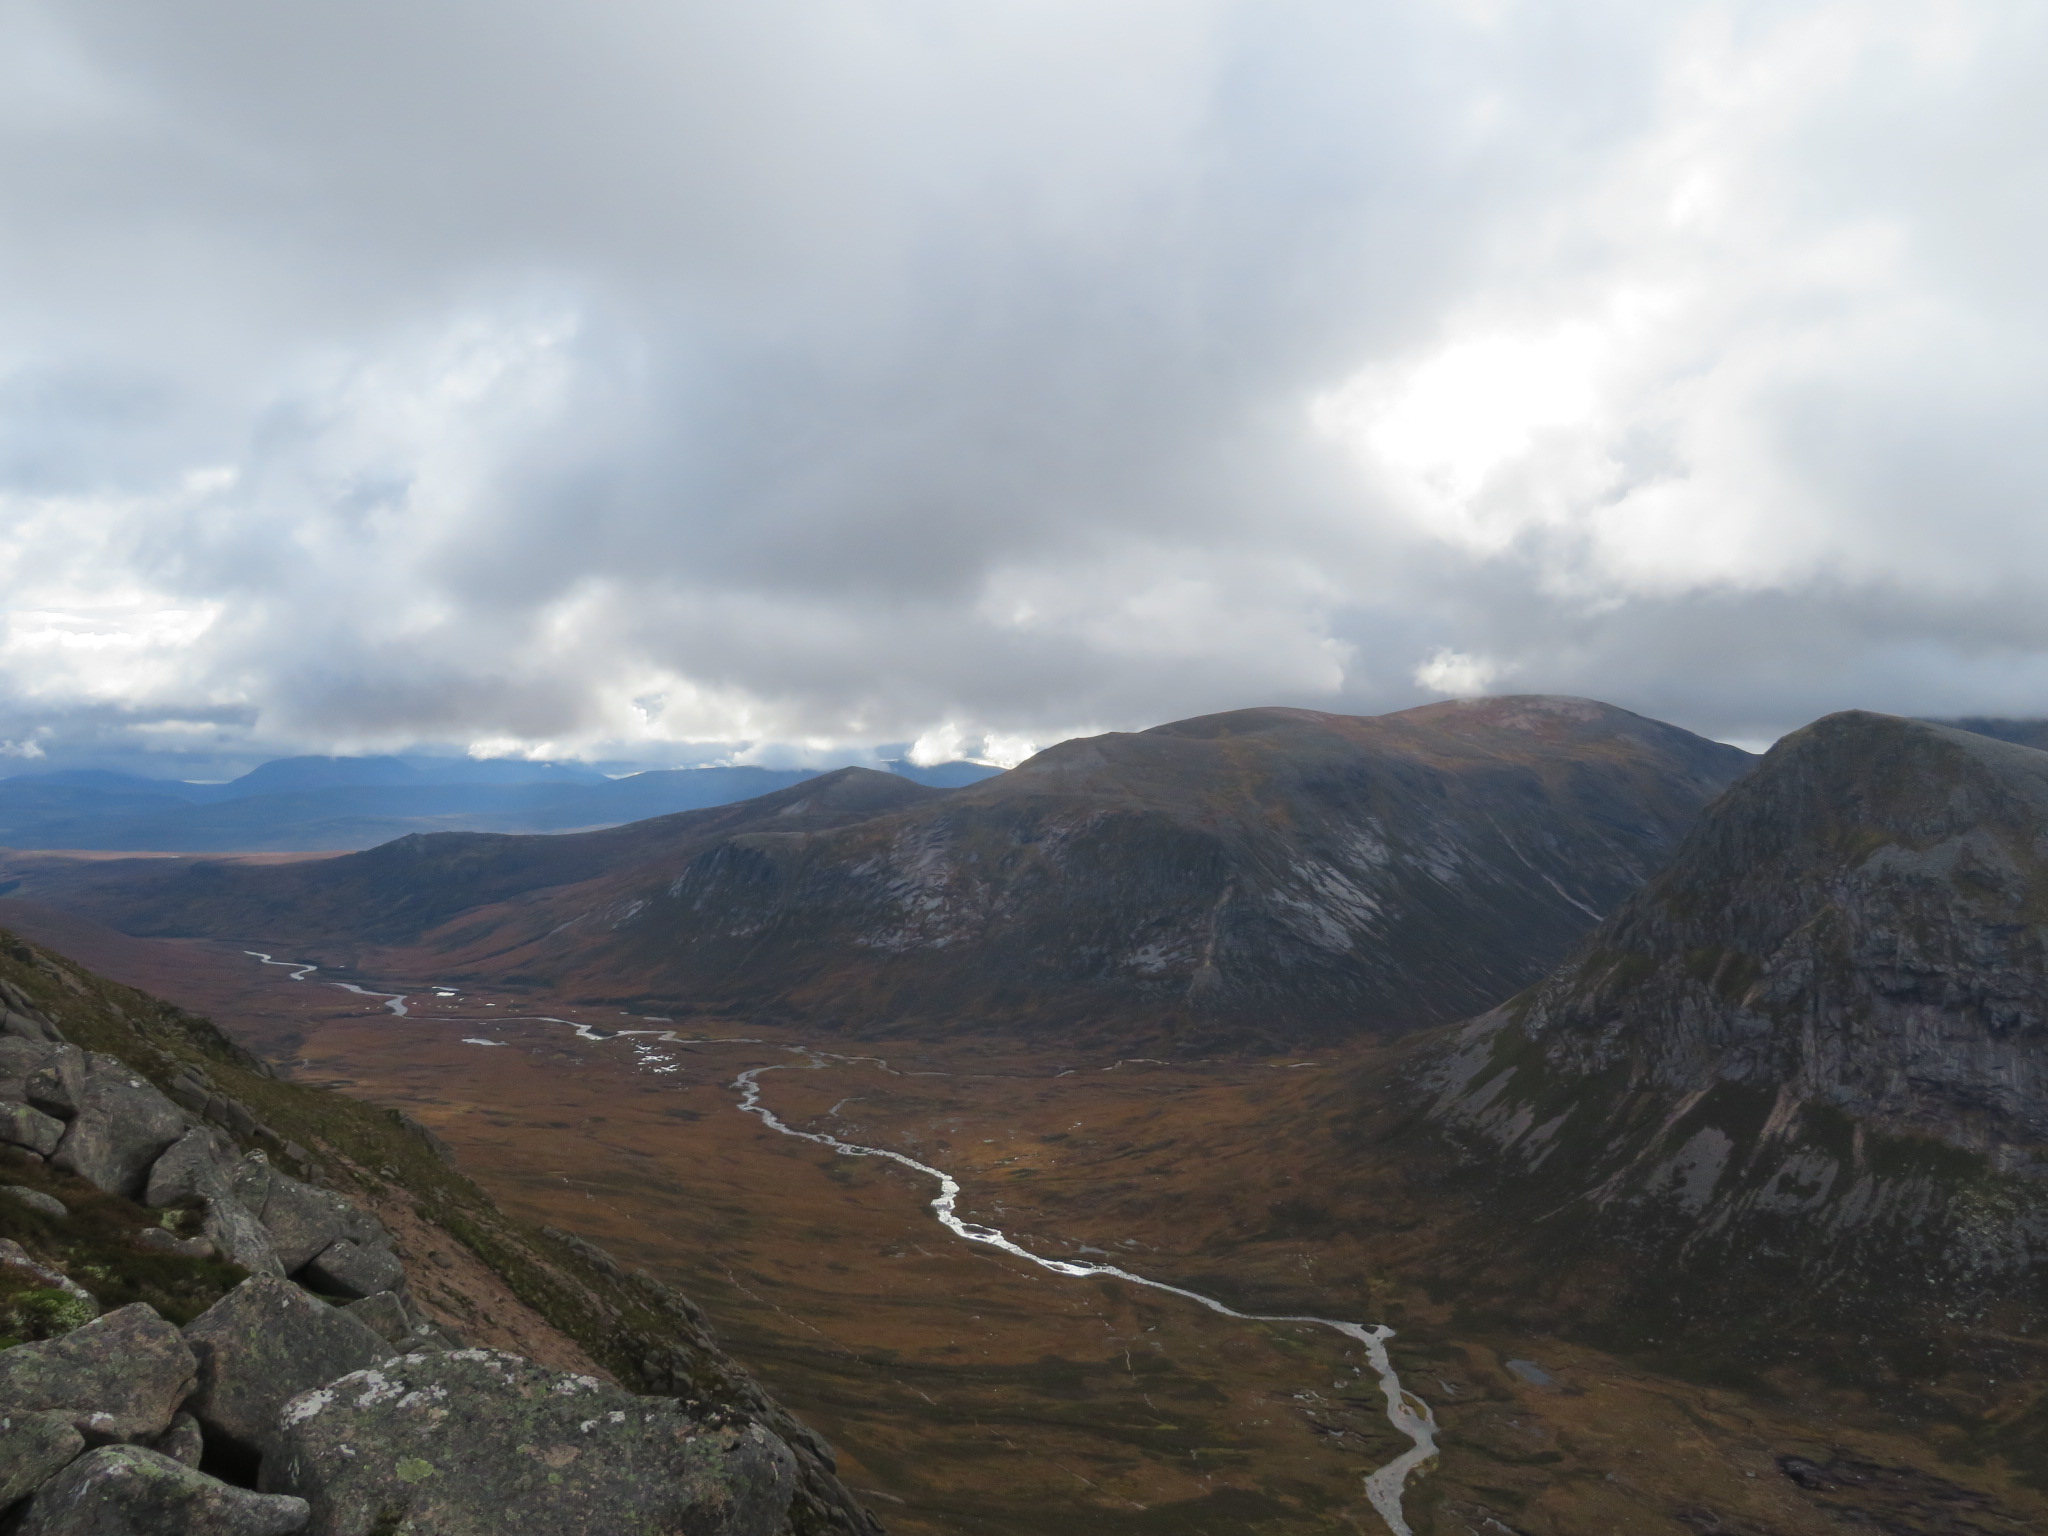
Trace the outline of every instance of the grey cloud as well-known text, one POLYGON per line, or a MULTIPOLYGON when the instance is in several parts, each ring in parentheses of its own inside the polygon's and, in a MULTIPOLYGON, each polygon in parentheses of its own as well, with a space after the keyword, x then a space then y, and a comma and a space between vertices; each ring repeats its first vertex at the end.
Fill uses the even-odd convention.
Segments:
POLYGON ((1511 686, 1590 693, 1724 734, 1763 737, 1850 703, 1942 713, 2048 709, 2048 639, 2037 620, 2042 372, 2038 174, 2040 25, 2001 7, 1643 5, 1122 3, 1010 5, 379 3, 322 10, 222 0, 169 8, 101 0, 0 14, 0 322, 0 505, 10 617, 0 660, 18 718, 101 745, 108 707, 306 750, 478 742, 623 756, 715 740, 868 746, 946 727, 1037 739, 1264 701, 1377 711, 1431 697, 1416 669, 1452 651, 1511 686), (1578 415, 1545 414, 1572 377, 1490 404, 1490 345, 1586 376, 1578 415), (1373 426, 1464 345, 1483 363, 1389 450, 1373 426), (1357 378, 1369 384, 1351 438, 1318 426, 1317 403, 1357 378), (1460 491, 1465 432, 1493 455, 1460 491))

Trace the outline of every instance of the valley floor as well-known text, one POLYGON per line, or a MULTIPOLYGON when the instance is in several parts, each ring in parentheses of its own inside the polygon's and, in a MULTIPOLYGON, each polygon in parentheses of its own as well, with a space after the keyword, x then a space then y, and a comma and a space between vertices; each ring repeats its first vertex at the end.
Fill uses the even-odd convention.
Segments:
POLYGON ((1435 1227, 1432 1198, 1360 1163, 1348 1086, 1373 1068, 1370 1050, 1271 1061, 1123 1062, 1004 1045, 809 1041, 726 1020, 657 1021, 508 994, 407 995, 407 1014, 215 944, 132 940, 18 902, 0 902, 0 921, 123 980, 205 1013, 297 1077, 405 1108, 449 1139, 461 1161, 512 1213, 582 1233, 704 1304, 732 1351, 840 1449, 843 1471, 898 1536, 1385 1531, 1364 1498, 1363 1477, 1402 1451, 1361 1346, 1321 1329, 1240 1322, 1111 1278, 1067 1278, 949 1234, 930 1215, 931 1181, 905 1168, 790 1139, 738 1111, 737 1074, 764 1065, 763 1098, 788 1124, 899 1152, 950 1171, 964 1187, 959 1210, 1040 1253, 1111 1263, 1251 1309, 1392 1323, 1394 1365, 1441 1422, 1443 1455, 1408 1487, 1407 1519, 1423 1536, 1812 1536, 1853 1531, 1960 1536, 2048 1529, 2048 1501, 1996 1469, 1962 1463, 1916 1425, 1804 1386, 1774 1395, 1684 1383, 1560 1340, 1490 1332, 1406 1280, 1435 1227))

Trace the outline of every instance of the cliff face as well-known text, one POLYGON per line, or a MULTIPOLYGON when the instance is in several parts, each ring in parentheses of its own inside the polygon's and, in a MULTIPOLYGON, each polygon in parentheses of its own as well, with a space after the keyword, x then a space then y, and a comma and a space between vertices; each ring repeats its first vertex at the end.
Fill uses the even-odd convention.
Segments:
POLYGON ((1610 707, 1573 699, 1523 698, 1445 704, 1374 719, 1262 708, 1061 744, 1003 776, 907 811, 827 831, 747 831, 649 877, 564 890, 521 919, 536 938, 507 950, 511 922, 475 913, 430 938, 561 986, 739 1008, 770 1006, 821 1022, 904 1025, 1145 1023, 1203 1038, 1277 1045, 1451 1020, 1523 986, 1662 863, 1702 805, 1749 765, 1747 754, 1610 707))
POLYGON ((1831 716, 1786 739, 1699 822, 1667 869, 1621 906, 1547 981, 1464 1028, 1433 1069, 1439 1118, 1504 1166, 1512 1204, 1540 1198, 1554 1214, 1542 1243, 1566 1264, 1626 1251, 1642 1269, 1602 1281, 1617 1308, 1672 1312, 1649 1293, 1693 1287, 1676 1309, 1698 1317, 1848 1318, 1910 1308, 2031 1333, 2048 1313, 2048 753, 1938 726, 1859 712, 1831 716))

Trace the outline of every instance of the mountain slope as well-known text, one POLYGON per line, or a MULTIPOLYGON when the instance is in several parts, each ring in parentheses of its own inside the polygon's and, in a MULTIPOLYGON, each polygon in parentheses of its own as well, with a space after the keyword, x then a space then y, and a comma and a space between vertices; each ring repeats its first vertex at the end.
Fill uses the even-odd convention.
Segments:
MULTIPOLYGON (((834 1474, 832 1451, 723 1352, 694 1304, 573 1235, 514 1222, 456 1167, 436 1136, 400 1113, 285 1080, 198 1016, 79 969, 57 954, 0 932, 0 1034, 14 1075, 0 1085, 15 1133, 0 1140, 0 1348, 55 1337, 99 1311, 141 1302, 182 1323, 208 1308, 252 1270, 294 1271, 334 1302, 381 1291, 394 1329, 369 1343, 413 1350, 407 1364, 448 1358, 442 1330, 567 1371, 570 1391, 606 1374, 629 1393, 692 1399, 715 1414, 765 1426, 793 1452, 797 1497, 773 1536, 881 1531, 834 1474), (362 1285, 319 1269, 339 1205, 347 1234, 384 1256, 382 1277, 362 1285), (244 1159, 232 1192, 185 1169, 186 1183, 161 1178, 198 1140, 244 1159), (21 1103, 25 1096, 52 1113, 63 1138, 46 1159, 20 1136, 23 1122, 50 1119, 21 1103), (45 1287, 58 1282, 82 1306, 54 1316, 45 1287), (192 1228, 204 1214, 206 1243, 163 1239, 181 1223, 192 1228), (120 1180, 104 1177, 117 1152, 130 1168, 120 1180), (69 1155, 76 1142, 102 1156, 69 1155), (24 1061, 43 1070, 23 1081, 24 1061)), ((254 1529, 197 1513, 140 1522, 88 1496, 77 1509, 29 1514, 33 1529, 254 1529)), ((57 1467, 23 1481, 23 1447, 2 1436, 9 1502, 57 1467)), ((245 1463, 208 1440, 206 1470, 247 1482, 245 1463)), ((0 1383, 11 1435, 29 1428, 0 1383)), ((516 1499, 524 1485, 513 1475, 487 1494, 516 1499)), ((141 1353, 114 1360, 142 1376, 151 1362, 141 1353)), ((9 1531, 21 1523, 19 1508, 3 1511, 9 1531)))
POLYGON ((752 799, 581 834, 533 836, 459 832, 409 835, 364 851, 330 859, 267 866, 208 860, 114 860, 81 863, 18 855, 5 868, 12 894, 79 911, 131 934, 174 936, 206 935, 332 949, 405 943, 470 908, 680 858, 720 838, 761 827, 820 828, 941 798, 946 792, 873 770, 849 767, 752 799))
POLYGON ((1848 712, 1789 736, 1700 821, 1667 869, 1629 900, 1543 984, 1462 1029, 1432 1071, 1439 1117, 1504 1173, 1497 1214, 1520 1234, 1471 1264, 1525 1288, 1532 1254, 1579 1313, 1637 1340, 1714 1334, 1730 1356, 1741 1339, 1826 1335, 1853 1355, 1853 1336, 1934 1359, 1962 1329, 1972 1349, 2018 1351, 2012 1372, 2022 1377, 2047 1365, 2027 1338, 2048 1322, 2048 753, 1930 724, 1848 712))
POLYGON ((1296 1042, 1452 1019, 1525 984, 1662 861, 1701 805, 1748 765, 1746 754, 1606 706, 1560 698, 1443 704, 1376 719, 1262 708, 1063 743, 1003 776, 924 808, 823 834, 734 837, 652 882, 616 882, 550 903, 555 930, 514 952, 521 971, 587 990, 635 981, 647 996, 708 998, 728 1007, 776 1006, 811 1017, 903 1023, 1146 1021, 1190 1037, 1296 1042))

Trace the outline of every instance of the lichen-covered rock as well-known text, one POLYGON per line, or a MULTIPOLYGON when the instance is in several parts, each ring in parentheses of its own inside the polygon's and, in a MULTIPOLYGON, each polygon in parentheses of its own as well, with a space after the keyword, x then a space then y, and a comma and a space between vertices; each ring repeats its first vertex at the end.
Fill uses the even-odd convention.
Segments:
POLYGON ((210 1199, 231 1193, 238 1157, 216 1134, 205 1127, 192 1127, 161 1154, 150 1167, 142 1202, 157 1209, 195 1199, 210 1199))
POLYGON ((74 1173, 103 1190, 126 1195, 141 1195, 151 1165, 188 1130, 189 1118, 150 1083, 115 1057, 94 1053, 89 1059, 82 1087, 76 1094, 74 1115, 62 1141, 50 1158, 53 1165, 74 1173))
POLYGON ((58 1045, 49 1051, 24 1080, 24 1096, 29 1104, 59 1119, 68 1120, 76 1113, 83 1092, 88 1069, 86 1053, 71 1045, 58 1045))
POLYGON ((201 1426, 191 1414, 181 1411, 175 1415, 169 1428, 152 1442, 150 1448, 188 1466, 198 1467, 204 1455, 204 1441, 201 1426))
POLYGON ((25 1103, 0 1103, 0 1141, 46 1157, 56 1150, 66 1132, 63 1122, 25 1103))
POLYGON ((42 1486, 30 1504, 16 1536, 220 1536, 288 1536, 305 1528, 308 1511, 304 1502, 296 1498, 262 1494, 224 1484, 168 1456, 137 1446, 104 1447, 77 1459, 42 1486))
POLYGON ((365 1247, 345 1237, 331 1244, 312 1259, 299 1274, 302 1282, 322 1293, 354 1298, 363 1298, 391 1290, 404 1279, 403 1264, 389 1251, 365 1247))
POLYGON ((119 1309, 57 1338, 0 1351, 0 1405, 13 1409, 62 1411, 92 1444, 150 1440, 165 1431, 193 1383, 197 1362, 178 1330, 144 1303, 119 1309))
POLYGON ((43 1411, 0 1411, 0 1512, 32 1494, 34 1490, 84 1451, 85 1441, 63 1413, 43 1411))
POLYGON ((68 1208, 55 1197, 26 1186, 11 1185, 0 1187, 0 1194, 4 1194, 15 1202, 53 1218, 63 1218, 69 1215, 68 1208))
POLYGON ((271 1276, 251 1276, 185 1328, 185 1338, 198 1362, 197 1383, 187 1406, 207 1430, 244 1449, 268 1453, 279 1409, 292 1397, 389 1357, 389 1344, 360 1321, 315 1299, 293 1283, 271 1276))
POLYGON ((783 1528, 795 1486, 795 1461, 787 1446, 757 1425, 699 1421, 674 1399, 637 1397, 588 1377, 565 1375, 497 1351, 405 1355, 298 1397, 281 1414, 277 1454, 264 1460, 261 1487, 307 1498, 313 1536, 367 1536, 387 1530, 454 1536, 770 1536, 783 1528))
POLYGON ((204 1127, 194 1127, 161 1154, 150 1169, 142 1202, 159 1208, 198 1199, 203 1205, 202 1237, 222 1256, 255 1274, 284 1274, 266 1229, 232 1192, 241 1162, 220 1134, 204 1127))
POLYGON ((365 1246, 384 1247, 390 1242, 380 1223, 338 1194, 312 1186, 276 1170, 259 1151, 245 1158, 238 1169, 234 1186, 235 1197, 261 1222, 285 1272, 292 1274, 339 1239, 349 1239, 365 1246))
POLYGON ((402 1344, 413 1325, 413 1319, 396 1293, 390 1290, 384 1290, 350 1303, 343 1309, 393 1345, 402 1344))
POLYGON ((26 1080, 50 1057, 53 1047, 49 1042, 9 1034, 0 1036, 0 1100, 24 1102, 26 1097, 26 1080))

